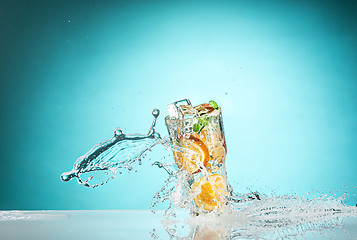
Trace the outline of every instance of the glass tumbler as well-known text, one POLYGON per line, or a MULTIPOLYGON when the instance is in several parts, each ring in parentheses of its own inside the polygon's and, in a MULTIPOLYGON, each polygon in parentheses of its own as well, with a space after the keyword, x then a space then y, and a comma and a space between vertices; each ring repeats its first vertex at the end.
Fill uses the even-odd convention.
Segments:
MULTIPOLYGON (((197 215, 214 211, 220 212, 229 207, 228 205, 232 190, 228 182, 225 162, 227 150, 222 118, 221 109, 218 108, 214 110, 207 111, 203 114, 180 119, 167 117, 165 119, 165 123, 169 132, 170 140, 174 147, 173 152, 175 162, 178 168, 185 173, 187 204, 193 214, 197 215)), ((194 108, 200 108, 200 105, 194 108)))

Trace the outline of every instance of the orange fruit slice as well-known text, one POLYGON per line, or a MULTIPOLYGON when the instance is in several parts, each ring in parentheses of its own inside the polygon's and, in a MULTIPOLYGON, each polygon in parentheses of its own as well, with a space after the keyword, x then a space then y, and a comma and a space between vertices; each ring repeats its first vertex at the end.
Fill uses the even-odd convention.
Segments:
POLYGON ((204 143, 206 143, 207 139, 206 138, 207 134, 205 133, 205 129, 203 129, 200 133, 199 135, 197 132, 195 132, 192 134, 193 136, 198 138, 204 143))
POLYGON ((223 145, 219 145, 215 146, 211 146, 209 147, 210 157, 211 159, 217 161, 215 162, 220 163, 224 162, 226 154, 226 151, 223 145))
POLYGON ((209 151, 210 156, 210 160, 216 161, 216 163, 223 163, 225 159, 226 155, 225 139, 222 137, 221 133, 214 129, 209 129, 206 131, 202 131, 200 135, 203 135, 199 138, 203 139, 206 144, 209 151))
POLYGON ((228 196, 228 192, 226 188, 226 182, 223 176, 219 174, 212 174, 207 177, 203 176, 198 182, 193 182, 191 189, 196 205, 200 208, 202 208, 208 211, 212 211, 212 210, 221 208, 226 202, 226 196, 228 196))
POLYGON ((192 135, 187 136, 189 137, 183 137, 180 139, 181 145, 183 149, 183 152, 174 152, 175 160, 175 161, 179 168, 182 168, 191 173, 196 173, 200 171, 200 169, 199 165, 202 164, 204 165, 202 166, 206 166, 209 160, 209 154, 208 149, 204 143, 198 138, 192 135))
POLYGON ((197 111, 198 115, 199 116, 211 113, 212 112, 215 110, 212 106, 207 103, 203 103, 203 104, 195 106, 194 109, 197 111))

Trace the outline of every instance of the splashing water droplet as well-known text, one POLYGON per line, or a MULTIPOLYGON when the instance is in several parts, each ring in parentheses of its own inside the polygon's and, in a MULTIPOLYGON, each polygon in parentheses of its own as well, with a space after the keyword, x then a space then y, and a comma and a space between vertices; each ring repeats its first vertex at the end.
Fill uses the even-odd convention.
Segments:
POLYGON ((152 114, 155 118, 159 118, 158 117, 160 114, 160 110, 158 109, 153 109, 152 114))
POLYGON ((70 171, 71 172, 66 172, 61 175, 61 177, 62 181, 69 181, 73 178, 77 176, 76 175, 74 172, 70 171))

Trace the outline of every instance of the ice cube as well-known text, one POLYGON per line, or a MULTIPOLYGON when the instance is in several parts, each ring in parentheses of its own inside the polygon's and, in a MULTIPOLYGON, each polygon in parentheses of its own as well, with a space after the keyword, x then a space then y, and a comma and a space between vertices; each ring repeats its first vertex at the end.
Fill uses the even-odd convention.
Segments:
POLYGON ((193 105, 180 105, 179 108, 182 114, 184 119, 196 117, 197 115, 197 111, 191 106, 193 105))
POLYGON ((169 117, 172 119, 184 119, 186 114, 191 117, 192 109, 194 110, 189 99, 183 99, 167 105, 167 109, 169 114, 169 117), (188 110, 189 109, 191 110, 188 110))
POLYGON ((175 104, 176 103, 172 103, 172 104, 167 105, 167 109, 169 114, 169 117, 172 119, 180 119, 180 115, 178 114, 182 114, 181 113, 178 108, 175 104))

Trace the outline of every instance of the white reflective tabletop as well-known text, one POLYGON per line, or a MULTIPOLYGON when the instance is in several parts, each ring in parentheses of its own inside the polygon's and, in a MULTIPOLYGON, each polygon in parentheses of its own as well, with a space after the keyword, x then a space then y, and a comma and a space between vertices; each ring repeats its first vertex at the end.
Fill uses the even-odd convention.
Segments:
MULTIPOLYGON (((187 213, 181 213, 175 218, 166 219, 163 216, 164 211, 158 210, 154 213, 149 210, 107 210, 89 211, 0 211, 0 227, 1 239, 11 240, 14 239, 51 239, 55 240, 72 239, 103 239, 107 240, 114 239, 179 239, 215 239, 257 239, 253 232, 248 237, 238 230, 231 231, 228 235, 222 234, 222 222, 213 223, 211 222, 203 228, 198 228, 190 223, 189 216, 187 213), (215 225, 221 225, 215 229, 215 225)), ((322 228, 318 227, 314 228, 313 222, 303 234, 297 234, 296 239, 357 239, 357 217, 348 217, 341 219, 335 219, 334 222, 325 222, 326 227, 322 228)), ((277 239, 276 236, 288 236, 286 231, 282 229, 275 229, 274 235, 265 232, 266 236, 262 239, 277 239)), ((289 232, 295 232, 291 228, 289 232)))

